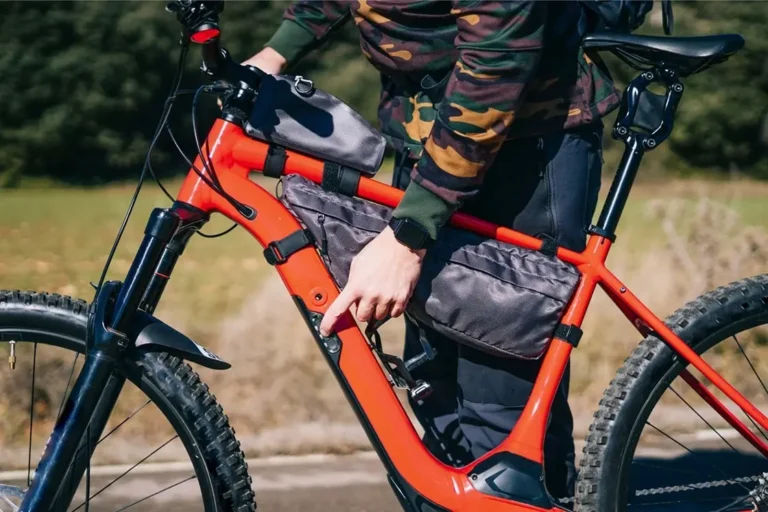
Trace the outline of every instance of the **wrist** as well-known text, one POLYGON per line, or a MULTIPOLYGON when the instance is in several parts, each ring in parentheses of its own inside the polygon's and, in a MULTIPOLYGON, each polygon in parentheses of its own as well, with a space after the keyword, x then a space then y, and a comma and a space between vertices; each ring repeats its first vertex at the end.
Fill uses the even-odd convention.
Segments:
POLYGON ((426 229, 432 239, 436 239, 439 231, 447 222, 456 207, 415 181, 411 181, 393 214, 393 218, 404 219, 411 219, 426 229))
POLYGON ((272 48, 267 47, 247 60, 243 62, 244 65, 248 65, 256 67, 269 74, 279 74, 285 67, 287 63, 286 58, 272 48))
POLYGON ((391 227, 388 226, 382 231, 381 235, 385 237, 392 242, 393 246, 397 247, 402 250, 403 253, 409 254, 421 261, 424 257, 426 253, 427 248, 418 249, 414 249, 408 246, 401 241, 396 237, 395 233, 391 227))

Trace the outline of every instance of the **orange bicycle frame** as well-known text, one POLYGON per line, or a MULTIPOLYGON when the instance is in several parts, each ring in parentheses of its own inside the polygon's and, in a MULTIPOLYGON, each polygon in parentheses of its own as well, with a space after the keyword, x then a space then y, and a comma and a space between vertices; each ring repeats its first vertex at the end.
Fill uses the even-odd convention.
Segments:
MULTIPOLYGON (((421 510, 484 511, 558 510, 545 495, 541 499, 484 489, 477 479, 481 469, 503 459, 543 470, 543 443, 551 405, 574 346, 564 339, 553 338, 549 345, 531 395, 519 421, 505 441, 493 451, 461 468, 450 467, 438 461, 425 447, 393 390, 368 342, 348 312, 337 324, 336 331, 341 347, 334 357, 324 353, 390 476, 390 480, 403 503, 423 503, 421 510)), ((223 189, 238 201, 256 210, 256 217, 248 221, 224 198, 208 186, 195 171, 190 171, 176 199, 208 213, 220 213, 241 225, 264 247, 301 229, 299 222, 271 193, 248 179, 249 173, 263 170, 268 149, 268 144, 248 138, 240 126, 218 119, 208 137, 210 159, 223 189)), ((768 430, 768 418, 727 382, 638 299, 604 264, 613 242, 605 236, 591 233, 585 250, 581 254, 559 247, 556 257, 577 267, 582 279, 562 320, 563 324, 580 329, 596 287, 600 286, 642 335, 654 334, 699 372, 761 427, 768 430)), ((295 253, 276 268, 286 287, 304 316, 322 349, 322 339, 310 319, 311 315, 322 315, 340 292, 318 253, 311 245, 295 253)), ((501 241, 534 250, 540 249, 543 241, 463 213, 455 213, 450 220, 452 225, 501 241)), ((686 370, 683 377, 702 397, 763 454, 768 456, 768 447, 710 391, 686 370)), ((362 176, 357 189, 357 197, 393 207, 399 202, 402 191, 362 176)), ((322 182, 324 162, 289 150, 283 174, 299 174, 316 183, 322 182)), ((195 165, 203 170, 203 162, 198 158, 195 165)))

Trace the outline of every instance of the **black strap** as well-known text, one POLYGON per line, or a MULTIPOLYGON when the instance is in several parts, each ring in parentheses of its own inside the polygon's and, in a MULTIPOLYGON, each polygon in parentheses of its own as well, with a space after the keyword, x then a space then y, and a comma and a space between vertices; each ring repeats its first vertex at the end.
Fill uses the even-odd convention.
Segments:
POLYGON ((263 170, 263 175, 274 178, 278 178, 282 176, 284 171, 287 158, 287 153, 283 147, 274 145, 270 145, 267 154, 263 170))
POLYGON ((265 259, 271 265, 279 265, 286 262, 289 257, 301 249, 312 244, 312 237, 309 231, 305 230, 298 230, 280 240, 270 242, 264 252, 265 259))
POLYGON ((360 173, 353 169, 331 162, 325 162, 324 167, 322 181, 321 185, 324 190, 335 193, 341 193, 350 196, 355 196, 360 178, 360 173))
POLYGON ((578 346, 580 340, 584 332, 579 328, 573 325, 559 324, 555 330, 553 337, 567 342, 571 344, 574 348, 578 346))
POLYGON ((558 246, 554 238, 553 238, 548 235, 542 234, 538 236, 542 241, 542 245, 538 251, 546 255, 552 256, 556 256, 558 246))

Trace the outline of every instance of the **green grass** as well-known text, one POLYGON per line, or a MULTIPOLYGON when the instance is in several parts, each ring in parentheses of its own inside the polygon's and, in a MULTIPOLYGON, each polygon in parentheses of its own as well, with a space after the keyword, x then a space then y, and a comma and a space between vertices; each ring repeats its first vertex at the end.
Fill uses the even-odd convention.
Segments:
MULTIPOLYGON (((89 283, 97 281, 133 191, 128 185, 95 189, 30 189, 0 192, 0 287, 50 291, 91 299, 93 290, 89 283)), ((165 313, 199 334, 218 315, 232 309, 253 291, 258 284, 266 267, 259 247, 243 229, 238 229, 221 239, 210 240, 195 236, 185 253, 168 287, 160 314, 165 313)), ((122 279, 127 271, 143 234, 144 227, 152 208, 168 205, 168 200, 150 185, 142 194, 112 264, 108 279, 122 279)), ((211 234, 229 226, 228 220, 215 217, 203 230, 211 234)))

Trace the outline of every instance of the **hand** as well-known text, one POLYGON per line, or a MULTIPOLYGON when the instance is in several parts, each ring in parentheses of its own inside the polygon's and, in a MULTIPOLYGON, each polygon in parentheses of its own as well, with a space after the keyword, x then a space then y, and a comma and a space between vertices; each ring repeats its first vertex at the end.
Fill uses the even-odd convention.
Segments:
POLYGON ((320 326, 320 333, 324 336, 329 336, 340 317, 352 307, 356 305, 356 316, 359 321, 366 322, 373 318, 380 320, 388 316, 396 317, 402 314, 415 286, 421 271, 421 264, 426 250, 414 251, 397 241, 391 228, 387 228, 368 244, 352 261, 349 278, 346 287, 329 307, 320 326))
POLYGON ((285 67, 287 63, 286 59, 281 54, 269 47, 265 47, 263 50, 242 63, 244 65, 254 66, 269 74, 279 74, 285 67))
MULTIPOLYGON (((286 59, 281 54, 269 47, 265 47, 263 50, 242 63, 244 65, 254 66, 269 74, 278 74, 284 69, 287 63, 286 59)), ((217 101, 219 108, 222 108, 222 102, 220 98, 217 101)))

